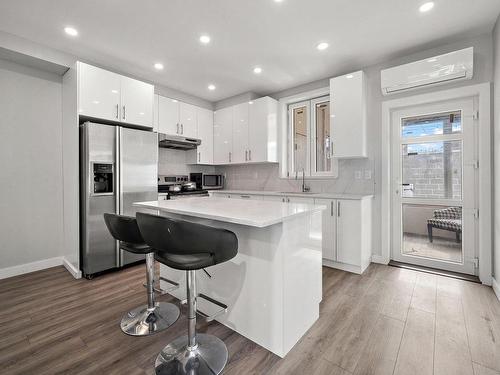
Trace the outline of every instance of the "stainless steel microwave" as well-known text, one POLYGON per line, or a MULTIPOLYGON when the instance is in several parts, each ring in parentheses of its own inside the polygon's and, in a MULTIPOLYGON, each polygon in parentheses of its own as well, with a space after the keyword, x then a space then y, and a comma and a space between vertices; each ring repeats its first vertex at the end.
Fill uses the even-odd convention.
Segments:
POLYGON ((203 181, 203 189, 223 189, 224 187, 224 175, 220 174, 204 174, 202 175, 203 181))

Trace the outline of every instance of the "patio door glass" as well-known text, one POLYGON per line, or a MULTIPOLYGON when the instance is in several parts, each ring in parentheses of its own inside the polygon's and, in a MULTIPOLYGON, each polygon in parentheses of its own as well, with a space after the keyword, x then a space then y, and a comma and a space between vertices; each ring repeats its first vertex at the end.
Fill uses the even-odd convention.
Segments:
POLYGON ((476 137, 473 124, 473 98, 410 108, 394 112, 392 122, 392 175, 396 177, 393 183, 393 241, 392 258, 398 261, 469 274, 475 274, 476 212, 475 186, 476 188, 475 141, 476 137))

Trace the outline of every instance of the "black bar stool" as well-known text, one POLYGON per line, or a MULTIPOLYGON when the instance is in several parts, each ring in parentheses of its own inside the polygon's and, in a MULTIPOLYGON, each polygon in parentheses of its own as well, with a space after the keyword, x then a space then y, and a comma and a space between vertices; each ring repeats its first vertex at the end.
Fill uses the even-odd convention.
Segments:
POLYGON ((104 213, 104 219, 109 231, 114 238, 120 242, 120 249, 137 254, 145 254, 146 260, 146 286, 148 298, 148 305, 142 305, 130 311, 122 318, 120 326, 123 332, 129 335, 136 336, 146 336, 164 330, 176 322, 180 315, 180 311, 178 307, 172 303, 160 302, 155 302, 154 275, 154 253, 150 246, 146 245, 137 225, 137 220, 133 217, 104 213))
POLYGON ((231 231, 175 219, 137 212, 137 221, 145 242, 155 250, 155 256, 156 260, 172 268, 186 271, 188 317, 188 335, 179 337, 167 345, 157 357, 155 365, 156 374, 195 374, 199 375, 210 374, 219 374, 225 367, 228 357, 228 351, 223 341, 213 335, 203 334, 196 334, 196 324, 197 302, 198 295, 196 289, 196 270, 201 269, 225 262, 231 259, 237 254, 238 242, 236 235, 231 231))

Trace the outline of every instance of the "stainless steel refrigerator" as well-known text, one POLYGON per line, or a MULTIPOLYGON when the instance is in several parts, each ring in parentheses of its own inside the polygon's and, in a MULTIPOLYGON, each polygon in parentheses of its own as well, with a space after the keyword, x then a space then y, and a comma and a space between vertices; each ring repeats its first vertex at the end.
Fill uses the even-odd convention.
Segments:
POLYGON ((103 219, 103 213, 116 213, 132 216, 139 210, 132 206, 132 202, 157 200, 157 191, 158 139, 155 132, 87 122, 80 126, 80 242, 81 269, 85 277, 90 278, 95 274, 142 260, 145 256, 132 254, 119 249, 119 244, 109 233, 103 219))

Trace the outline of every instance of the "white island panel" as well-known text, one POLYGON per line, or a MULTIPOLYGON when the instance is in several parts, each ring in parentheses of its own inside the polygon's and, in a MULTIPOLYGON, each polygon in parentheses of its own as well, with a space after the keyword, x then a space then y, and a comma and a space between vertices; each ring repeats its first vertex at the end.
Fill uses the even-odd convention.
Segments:
MULTIPOLYGON (((239 239, 238 255, 230 261, 208 268, 211 278, 202 271, 197 272, 197 291, 228 305, 228 310, 226 314, 219 316, 216 320, 281 357, 284 357, 319 317, 319 306, 322 296, 322 245, 321 234, 322 206, 298 205, 303 206, 300 214, 283 215, 278 223, 263 227, 238 224, 226 221, 214 220, 198 217, 196 213, 182 215, 170 212, 167 208, 159 209, 159 214, 217 227, 225 228, 234 232, 239 239)), ((181 287, 172 293, 177 298, 184 299, 186 295, 186 273, 161 265, 161 276, 179 283, 181 287)), ((243 201, 245 214, 238 218, 239 221, 250 212, 262 209, 258 201, 243 201)), ((267 209, 277 213, 283 203, 265 202, 267 209)), ((214 201, 210 198, 195 198, 199 200, 214 201)), ((140 206, 149 206, 148 202, 140 206)))

